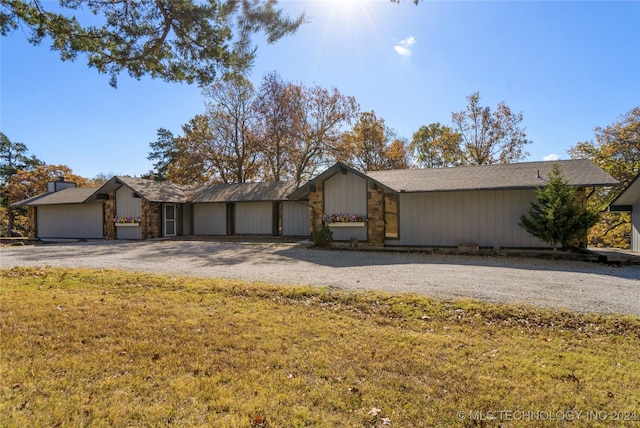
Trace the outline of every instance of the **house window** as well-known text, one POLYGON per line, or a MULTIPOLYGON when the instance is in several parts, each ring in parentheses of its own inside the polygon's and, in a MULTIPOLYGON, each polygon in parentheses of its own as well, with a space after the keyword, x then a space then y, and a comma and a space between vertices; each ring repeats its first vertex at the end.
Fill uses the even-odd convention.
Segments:
POLYGON ((399 239, 398 216, 398 194, 385 194, 384 199, 384 208, 385 212, 384 216, 385 220, 385 239, 399 239))

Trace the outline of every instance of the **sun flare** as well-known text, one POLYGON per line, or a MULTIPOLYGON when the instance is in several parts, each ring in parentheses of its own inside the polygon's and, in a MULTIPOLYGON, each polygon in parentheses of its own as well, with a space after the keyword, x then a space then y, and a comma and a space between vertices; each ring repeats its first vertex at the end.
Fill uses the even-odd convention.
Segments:
POLYGON ((327 2, 331 7, 332 12, 338 14, 342 15, 344 17, 349 17, 355 14, 361 13, 364 8, 366 7, 366 3, 373 1, 371 0, 328 0, 327 2))

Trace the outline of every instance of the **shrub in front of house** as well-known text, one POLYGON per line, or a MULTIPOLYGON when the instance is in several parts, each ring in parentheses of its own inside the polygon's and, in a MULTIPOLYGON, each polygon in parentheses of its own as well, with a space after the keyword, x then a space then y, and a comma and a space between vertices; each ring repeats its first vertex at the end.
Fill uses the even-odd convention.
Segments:
POLYGON ((313 230, 312 238, 315 245, 324 248, 328 248, 333 240, 333 233, 327 225, 323 225, 320 229, 313 230))

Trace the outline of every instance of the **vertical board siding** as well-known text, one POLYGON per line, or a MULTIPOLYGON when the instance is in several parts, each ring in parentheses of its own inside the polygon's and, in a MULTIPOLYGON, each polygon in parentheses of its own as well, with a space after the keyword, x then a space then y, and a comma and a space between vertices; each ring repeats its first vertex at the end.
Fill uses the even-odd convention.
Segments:
POLYGON ((536 200, 535 190, 508 190, 504 191, 475 191, 416 193, 400 193, 400 240, 386 241, 386 245, 432 246, 456 246, 462 243, 476 243, 483 247, 493 247, 496 243, 502 247, 549 247, 547 244, 531 236, 519 225, 520 215, 527 212, 530 202, 536 200))
POLYGON ((282 205, 283 206, 282 215, 282 224, 283 236, 309 236, 309 209, 307 201, 284 201, 282 205))
POLYGON ((273 234, 273 202, 239 202, 235 204, 235 232, 238 234, 273 234))
MULTIPOLYGON (((350 173, 344 174, 338 173, 325 181, 324 188, 324 213, 329 214, 337 213, 354 214, 367 214, 367 185, 366 180, 356 175, 350 173)), ((334 240, 341 241, 349 240, 353 237, 365 242, 368 239, 366 226, 358 228, 336 228, 332 229, 334 240)))
POLYGON ((632 218, 631 243, 632 247, 632 251, 640 252, 640 200, 635 202, 632 208, 632 212, 631 214, 632 218))
POLYGON ((37 230, 39 238, 61 238, 84 239, 98 239, 103 238, 103 207, 101 203, 94 203, 92 204, 41 205, 37 207, 37 230))
POLYGON ((196 235, 226 235, 227 230, 226 209, 226 203, 205 203, 201 204, 195 204, 193 207, 193 215, 194 219, 193 224, 193 233, 196 235))
POLYGON ((180 226, 178 229, 179 235, 189 235, 193 234, 193 230, 192 221, 193 215, 192 210, 193 206, 190 204, 184 204, 179 207, 179 212, 180 226))
POLYGON ((324 211, 328 214, 336 213, 359 214, 367 214, 367 192, 365 179, 350 173, 346 174, 342 174, 338 173, 325 181, 324 188, 324 211))
MULTIPOLYGON (((115 192, 116 204, 116 217, 140 217, 142 212, 141 203, 141 198, 134 197, 132 189, 126 186, 122 186, 115 192)), ((141 227, 116 227, 116 235, 117 239, 142 239, 142 234, 141 227)))

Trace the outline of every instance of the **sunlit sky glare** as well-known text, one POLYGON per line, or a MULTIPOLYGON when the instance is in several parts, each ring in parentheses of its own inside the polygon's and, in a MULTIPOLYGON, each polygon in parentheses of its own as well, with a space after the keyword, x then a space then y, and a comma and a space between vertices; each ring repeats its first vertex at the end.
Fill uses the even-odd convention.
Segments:
MULTIPOLYGON (((568 159, 567 150, 578 142, 593 139, 593 128, 609 125, 640 102, 640 2, 468 1, 426 1, 416 6, 409 0, 397 5, 385 0, 279 1, 279 5, 293 16, 305 11, 309 20, 297 33, 269 46, 258 37, 257 59, 250 77, 257 89, 264 74, 276 70, 285 80, 310 86, 335 87, 343 94, 355 97, 363 111, 372 111, 400 136, 409 140, 419 127, 436 121, 451 126, 451 113, 464 109, 469 94, 480 91, 481 104, 493 108, 502 100, 514 111, 523 113, 527 136, 534 142, 526 147, 531 162, 548 157, 568 159)), ((90 178, 102 174, 143 175, 153 167, 146 158, 158 128, 166 128, 179 135, 183 123, 204 111, 204 98, 199 87, 145 78, 139 81, 122 74, 115 90, 108 85, 109 77, 87 67, 85 58, 63 63, 56 52, 49 51, 46 41, 36 48, 28 44, 23 30, 0 39, 0 128, 13 142, 24 142, 32 153, 48 163, 69 165, 76 174, 90 178)))

